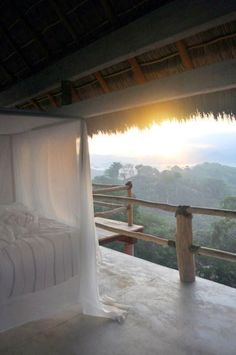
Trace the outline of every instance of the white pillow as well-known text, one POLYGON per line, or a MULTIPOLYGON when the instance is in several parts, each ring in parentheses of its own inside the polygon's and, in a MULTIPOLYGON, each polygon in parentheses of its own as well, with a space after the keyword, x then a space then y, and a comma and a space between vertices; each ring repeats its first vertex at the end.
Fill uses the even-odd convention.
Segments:
POLYGON ((39 225, 38 220, 38 216, 30 211, 23 205, 18 203, 16 203, 9 205, 0 205, 0 223, 6 226, 13 234, 16 239, 19 238, 28 236, 32 233, 37 232, 39 225))
POLYGON ((6 242, 7 243, 11 243, 15 241, 15 238, 14 233, 11 227, 5 224, 1 223, 0 226, 0 241, 2 241, 2 240, 6 242))

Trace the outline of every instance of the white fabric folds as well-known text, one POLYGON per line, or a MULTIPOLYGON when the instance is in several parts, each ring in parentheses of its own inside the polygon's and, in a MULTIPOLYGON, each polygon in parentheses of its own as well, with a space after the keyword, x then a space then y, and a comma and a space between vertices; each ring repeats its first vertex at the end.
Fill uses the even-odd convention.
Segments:
MULTIPOLYGON (((11 136, 8 146, 11 142, 11 147, 7 154, 13 158, 10 166, 12 170, 12 175, 8 182, 12 184, 10 199, 22 204, 42 217, 50 218, 74 228, 76 235, 78 274, 74 279, 77 285, 73 284, 73 288, 77 288, 76 295, 76 301, 84 314, 122 320, 126 314, 120 305, 115 304, 113 300, 107 298, 101 299, 98 290, 97 267, 98 241, 97 241, 94 221, 92 191, 86 125, 83 120, 78 120, 35 130, 11 136)), ((50 288, 43 291, 43 296, 46 301, 45 308, 52 303, 49 298, 51 293, 55 298, 55 294, 50 288)), ((0 319, 3 312, 7 318, 7 308, 14 307, 14 299, 4 305, 0 305, 0 319)), ((19 323, 39 317, 40 312, 35 312, 34 316, 27 315, 14 323, 19 323)), ((22 300, 16 300, 15 304, 20 304, 22 300)), ((5 202, 6 197, 4 195, 4 201, 0 201, 0 204, 5 202)), ((6 327, 12 326, 12 321, 6 327)), ((29 306, 29 311, 33 310, 29 306)), ((0 330, 4 325, 0 325, 0 330)), ((47 310, 43 314, 47 314, 47 310)))

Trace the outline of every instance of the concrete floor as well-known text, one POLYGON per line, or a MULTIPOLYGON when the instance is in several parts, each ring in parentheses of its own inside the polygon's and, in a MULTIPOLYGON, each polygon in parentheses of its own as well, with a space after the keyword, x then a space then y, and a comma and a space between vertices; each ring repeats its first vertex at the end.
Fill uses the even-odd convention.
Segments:
POLYGON ((0 334, 0 355, 76 355, 159 355, 190 355, 195 354, 210 355, 236 355, 236 290, 213 282, 198 278, 193 285, 184 285, 180 284, 177 271, 157 265, 103 248, 104 264, 101 269, 101 291, 116 298, 118 302, 130 305, 128 317, 123 324, 103 319, 89 317, 78 314, 76 307, 72 307, 63 313, 59 313, 52 318, 30 323, 0 334))

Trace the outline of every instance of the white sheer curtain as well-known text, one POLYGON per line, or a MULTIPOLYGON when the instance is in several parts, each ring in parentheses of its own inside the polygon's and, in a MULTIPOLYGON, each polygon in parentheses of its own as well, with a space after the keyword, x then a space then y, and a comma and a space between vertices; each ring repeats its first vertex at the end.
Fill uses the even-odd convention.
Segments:
POLYGON ((14 192, 12 174, 12 156, 11 141, 11 137, 6 135, 2 136, 4 135, 0 136, 0 203, 10 203, 14 201, 14 192))
POLYGON ((84 120, 73 122, 36 130, 13 136, 14 173, 16 201, 22 203, 31 209, 36 211, 40 214, 78 228, 78 302, 84 314, 99 316, 121 320, 125 317, 126 313, 120 305, 115 304, 113 300, 106 297, 101 300, 99 296, 97 274, 97 264, 98 244, 95 231, 89 157, 86 126, 84 120))
POLYGON ((76 140, 80 135, 81 128, 80 121, 36 130, 13 136, 13 147, 15 186, 16 201, 21 203, 43 215, 57 220, 73 226, 80 225, 79 215, 81 208, 78 203, 79 195, 79 186, 82 182, 78 178, 77 169, 76 140))

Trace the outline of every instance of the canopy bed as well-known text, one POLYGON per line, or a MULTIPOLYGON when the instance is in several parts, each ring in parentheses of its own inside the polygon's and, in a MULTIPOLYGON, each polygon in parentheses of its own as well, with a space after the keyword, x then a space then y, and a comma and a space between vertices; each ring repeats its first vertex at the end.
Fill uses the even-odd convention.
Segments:
POLYGON ((40 318, 46 317, 72 303, 78 304, 78 310, 85 314, 110 318, 120 319, 125 316, 125 311, 115 305, 109 298, 100 300, 97 282, 97 262, 99 258, 99 250, 95 231, 86 126, 83 120, 29 112, 1 110, 0 115, 0 279, 0 331, 40 318))

